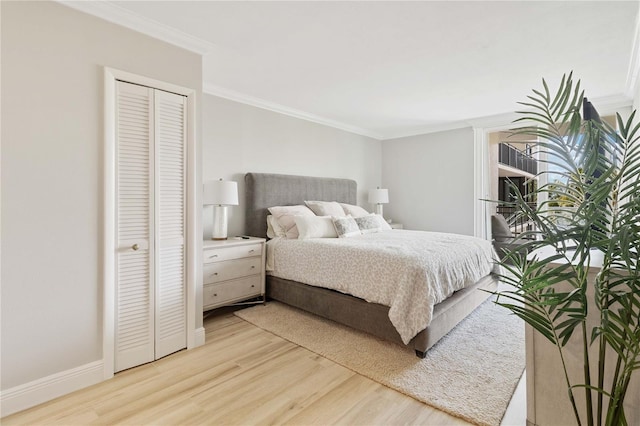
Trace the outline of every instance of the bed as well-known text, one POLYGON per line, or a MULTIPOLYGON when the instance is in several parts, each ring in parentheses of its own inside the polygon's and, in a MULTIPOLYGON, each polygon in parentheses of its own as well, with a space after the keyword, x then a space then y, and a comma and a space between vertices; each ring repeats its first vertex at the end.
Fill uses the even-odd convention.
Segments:
MULTIPOLYGON (((408 342, 406 336, 402 337, 390 317, 390 307, 384 304, 368 302, 362 298, 353 296, 333 289, 310 285, 303 279, 293 280, 267 274, 266 282, 267 299, 281 302, 393 342, 405 345, 413 349, 418 357, 424 358, 428 349, 446 334, 490 296, 490 292, 497 288, 498 278, 489 273, 470 285, 457 291, 433 307, 429 325, 418 332, 408 342)), ((301 205, 307 200, 334 201, 353 205, 357 205, 357 186, 355 181, 349 179, 312 177, 276 174, 248 173, 245 177, 246 206, 245 223, 247 236, 267 237, 267 217, 269 207, 301 205)), ((393 233, 403 231, 387 231, 393 233)))

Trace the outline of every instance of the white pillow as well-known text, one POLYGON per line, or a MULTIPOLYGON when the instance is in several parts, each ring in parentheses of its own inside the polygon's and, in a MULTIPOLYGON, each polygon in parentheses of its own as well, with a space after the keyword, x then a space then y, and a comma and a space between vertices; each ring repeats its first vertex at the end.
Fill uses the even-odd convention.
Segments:
POLYGON ((283 230, 287 239, 294 239, 298 238, 298 231, 295 223, 294 216, 316 216, 310 209, 305 206, 299 205, 294 206, 276 206, 268 208, 268 209, 283 230))
POLYGON ((379 232, 383 230, 391 230, 390 225, 386 222, 382 216, 375 214, 370 214, 370 215, 354 218, 362 234, 372 233, 379 232))
POLYGON ((355 218, 369 215, 370 213, 368 212, 363 208, 359 206, 342 203, 340 203, 340 205, 343 209, 346 215, 350 215, 355 218))
POLYGON ((333 222, 336 232, 339 238, 345 238, 354 236, 362 234, 354 218, 350 216, 346 216, 344 217, 334 217, 333 222))
POLYGON ((271 239, 280 237, 283 238, 287 236, 284 230, 273 216, 274 215, 267 215, 267 237, 271 239))
POLYGON ((267 232, 266 234, 269 239, 275 238, 275 233, 273 229, 272 220, 272 215, 267 215, 266 221, 267 223, 267 232))
POLYGON ((293 216, 299 233, 298 239, 323 238, 337 238, 338 236, 333 224, 332 217, 328 216, 293 216))
POLYGON ((321 201, 305 201, 305 205, 309 208, 318 216, 328 216, 341 217, 346 216, 344 210, 339 203, 335 202, 321 201))

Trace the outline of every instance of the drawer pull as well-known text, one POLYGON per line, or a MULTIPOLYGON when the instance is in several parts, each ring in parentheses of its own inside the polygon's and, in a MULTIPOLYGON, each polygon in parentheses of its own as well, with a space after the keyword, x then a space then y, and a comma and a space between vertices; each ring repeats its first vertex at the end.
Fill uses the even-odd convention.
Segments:
POLYGON ((216 297, 218 296, 217 293, 214 293, 213 296, 216 297))
POLYGON ((252 249, 248 251, 250 252, 248 253, 251 253, 256 252, 254 251, 256 250, 252 249))
POLYGON ((133 244, 132 248, 135 252, 136 251, 139 249, 139 245, 137 244, 133 244))
POLYGON ((251 269, 255 269, 255 265, 253 265, 252 264, 251 269))
POLYGON ((210 260, 211 258, 215 258, 219 256, 216 254, 213 255, 211 255, 209 256, 210 260))
POLYGON ((256 286, 252 284, 251 287, 252 288, 254 288, 256 286))

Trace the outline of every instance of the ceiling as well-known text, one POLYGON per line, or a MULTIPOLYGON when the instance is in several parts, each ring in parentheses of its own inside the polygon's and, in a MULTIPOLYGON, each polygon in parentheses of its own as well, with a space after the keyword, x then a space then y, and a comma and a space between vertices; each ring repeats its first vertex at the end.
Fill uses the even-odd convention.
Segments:
MULTIPOLYGON (((589 99, 605 102, 628 102, 635 90, 637 71, 635 45, 637 36, 638 2, 516 1, 409 1, 229 2, 206 1, 103 1, 88 11, 167 40, 203 53, 203 87, 205 92, 315 121, 379 139, 385 139, 462 126, 482 118, 512 113, 532 88, 539 88, 543 77, 552 84, 571 70, 581 81, 589 99)), ((73 2, 62 2, 78 9, 91 7, 73 2)))

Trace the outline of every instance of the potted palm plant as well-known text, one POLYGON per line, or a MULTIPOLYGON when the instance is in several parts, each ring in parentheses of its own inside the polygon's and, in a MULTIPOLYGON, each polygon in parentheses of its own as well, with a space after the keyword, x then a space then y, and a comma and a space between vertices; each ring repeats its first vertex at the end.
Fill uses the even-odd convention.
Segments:
POLYGON ((521 195, 509 203, 524 219, 535 224, 525 243, 529 255, 523 255, 521 250, 507 253, 501 262, 503 269, 502 279, 513 287, 499 293, 495 303, 512 311, 558 349, 568 396, 577 425, 627 425, 624 404, 632 377, 640 367, 640 182, 640 125, 634 125, 634 113, 625 121, 617 114, 617 129, 593 114, 590 121, 582 119, 581 109, 589 107, 578 82, 570 74, 563 77, 557 89, 552 92, 545 81, 541 90, 535 90, 522 105, 527 108, 516 121, 520 127, 513 132, 534 138, 538 152, 545 153, 539 159, 548 166, 541 174, 548 178, 530 196, 540 201, 534 207, 521 195), (581 344, 581 373, 578 379, 568 373, 564 348, 570 340, 581 344))

